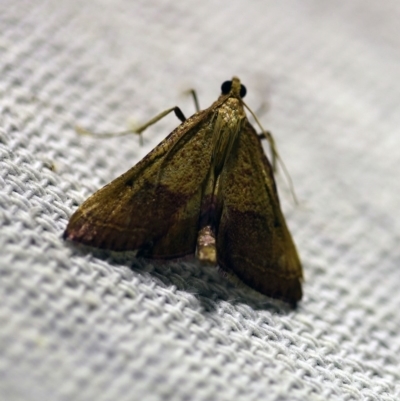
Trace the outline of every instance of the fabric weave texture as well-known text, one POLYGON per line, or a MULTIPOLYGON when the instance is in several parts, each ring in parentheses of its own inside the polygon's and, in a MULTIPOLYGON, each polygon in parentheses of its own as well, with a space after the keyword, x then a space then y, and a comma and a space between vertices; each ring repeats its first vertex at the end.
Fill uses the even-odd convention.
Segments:
POLYGON ((400 400, 400 183, 397 165, 400 159, 400 69, 399 2, 365 0, 322 2, 315 0, 278 2, 270 0, 231 1, 99 0, 88 2, 1 0, 0 13, 0 401, 127 400, 222 400, 369 400, 400 400), (258 115, 264 127, 273 133, 281 156, 293 180, 300 204, 293 203, 288 184, 280 173, 277 178, 283 210, 302 259, 305 277, 303 299, 295 310, 227 280, 214 268, 201 266, 191 259, 163 263, 88 251, 64 242, 61 237, 71 214, 89 195, 135 164, 180 123, 171 115, 143 133, 143 147, 135 135, 105 139, 77 135, 75 124, 97 132, 117 132, 146 121, 167 108, 178 104, 187 116, 194 112, 193 101, 183 92, 195 87, 202 107, 208 107, 219 95, 221 83, 236 74, 247 87, 246 102, 258 115))

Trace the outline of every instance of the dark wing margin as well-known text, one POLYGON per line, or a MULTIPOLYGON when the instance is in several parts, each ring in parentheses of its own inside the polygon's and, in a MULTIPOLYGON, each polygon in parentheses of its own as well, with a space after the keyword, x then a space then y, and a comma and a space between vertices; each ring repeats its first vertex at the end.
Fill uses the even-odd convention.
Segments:
POLYGON ((209 169, 212 149, 211 143, 212 133, 208 128, 206 114, 209 109, 194 115, 183 123, 135 166, 87 199, 72 216, 64 233, 64 238, 94 247, 118 251, 139 250, 141 255, 154 258, 173 258, 183 256, 194 252, 196 243, 198 222, 204 181, 209 169))
POLYGON ((281 299, 295 305, 302 297, 301 281, 302 277, 302 268, 297 252, 281 211, 272 169, 255 131, 247 121, 239 136, 225 167, 220 176, 219 202, 221 209, 221 216, 217 236, 217 248, 218 262, 221 268, 229 273, 233 273, 246 284, 264 294, 271 297, 281 299))

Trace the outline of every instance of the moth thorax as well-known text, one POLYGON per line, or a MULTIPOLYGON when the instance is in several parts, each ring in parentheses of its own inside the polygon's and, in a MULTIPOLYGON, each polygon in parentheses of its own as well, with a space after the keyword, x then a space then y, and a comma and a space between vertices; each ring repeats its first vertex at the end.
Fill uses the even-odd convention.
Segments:
POLYGON ((216 265, 217 262, 216 243, 215 235, 212 230, 210 226, 206 226, 199 230, 197 241, 196 254, 196 258, 203 263, 207 265, 216 265))
POLYGON ((231 125, 237 125, 242 119, 246 117, 245 110, 244 112, 243 104, 241 100, 235 97, 230 97, 222 104, 218 110, 219 117, 222 117, 224 124, 231 125))

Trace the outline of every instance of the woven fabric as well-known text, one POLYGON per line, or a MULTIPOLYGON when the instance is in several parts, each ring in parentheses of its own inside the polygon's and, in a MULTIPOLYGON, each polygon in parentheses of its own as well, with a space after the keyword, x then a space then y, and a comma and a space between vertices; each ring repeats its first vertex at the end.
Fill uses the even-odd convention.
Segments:
POLYGON ((400 159, 400 69, 399 2, 364 0, 325 2, 315 0, 278 2, 273 0, 225 1, 110 0, 83 2, 1 0, 0 11, 0 399, 10 401, 119 400, 230 400, 400 400, 400 236, 398 163, 400 159), (72 213, 85 198, 136 163, 179 123, 172 114, 144 133, 144 147, 135 136, 103 139, 77 135, 74 124, 99 132, 123 130, 143 122, 171 106, 179 105, 187 116, 194 111, 192 100, 182 92, 196 87, 202 107, 206 107, 219 96, 221 82, 238 75, 247 88, 246 102, 257 112, 265 128, 273 132, 283 160, 291 174, 300 204, 294 206, 287 181, 277 176, 283 208, 305 269, 304 296, 296 311, 231 282, 213 268, 200 266, 192 260, 157 263, 129 257, 96 255, 64 242, 61 236, 72 213))

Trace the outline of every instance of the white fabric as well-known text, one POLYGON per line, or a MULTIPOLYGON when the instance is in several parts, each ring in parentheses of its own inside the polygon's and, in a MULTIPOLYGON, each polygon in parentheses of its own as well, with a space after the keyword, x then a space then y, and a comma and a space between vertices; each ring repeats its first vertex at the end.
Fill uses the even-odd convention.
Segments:
POLYGON ((397 0, 281 1, 164 1, 1 1, 0 6, 0 400, 120 400, 400 400, 400 184, 398 168, 400 157, 400 37, 399 33, 400 4, 397 0), (75 124, 97 131, 117 131, 145 121, 169 107, 179 105, 187 116, 194 111, 191 99, 181 94, 188 88, 197 88, 201 105, 206 108, 219 94, 221 83, 237 74, 248 89, 246 101, 256 112, 263 103, 269 112, 258 114, 265 127, 274 133, 281 156, 292 176, 301 205, 293 205, 286 181, 278 179, 283 207, 305 269, 304 297, 296 311, 229 282, 213 268, 202 268, 191 260, 162 264, 133 259, 104 258, 67 244, 60 238, 71 214, 85 198, 137 162, 179 123, 172 115, 145 132, 143 148, 135 136, 102 140, 76 135, 75 124))

